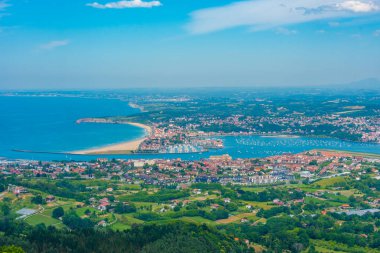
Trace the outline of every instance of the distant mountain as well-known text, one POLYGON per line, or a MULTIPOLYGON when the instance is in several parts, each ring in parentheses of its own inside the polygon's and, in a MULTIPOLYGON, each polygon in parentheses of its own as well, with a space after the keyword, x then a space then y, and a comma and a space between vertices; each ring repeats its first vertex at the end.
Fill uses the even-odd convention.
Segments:
POLYGON ((357 89, 364 90, 362 89, 369 90, 380 90, 380 80, 379 80, 375 78, 368 78, 370 79, 365 79, 348 83, 343 84, 339 84, 331 85, 331 87, 341 88, 348 89, 357 89))

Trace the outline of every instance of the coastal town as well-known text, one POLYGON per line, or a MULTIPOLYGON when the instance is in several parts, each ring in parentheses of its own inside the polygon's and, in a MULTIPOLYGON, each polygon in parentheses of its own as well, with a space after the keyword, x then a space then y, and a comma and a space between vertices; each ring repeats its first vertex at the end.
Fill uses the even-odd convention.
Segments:
POLYGON ((244 98, 238 93, 223 94, 219 97, 185 96, 167 99, 163 97, 147 97, 142 100, 131 98, 143 112, 128 116, 113 117, 105 118, 113 122, 140 122, 155 128, 163 139, 167 133, 169 138, 175 134, 180 134, 190 137, 212 137, 224 135, 253 135, 319 137, 328 137, 348 141, 371 143, 380 143, 380 120, 378 116, 380 112, 378 98, 365 93, 348 95, 343 98, 338 96, 334 93, 325 93, 313 90, 313 94, 302 97, 295 95, 291 92, 279 91, 281 95, 274 93, 268 96, 259 96, 253 91, 243 93, 244 98))
MULTIPOLYGON (((81 233, 89 229, 98 233, 125 233, 160 229, 167 226, 206 228, 215 229, 231 237, 231 241, 251 252, 267 252, 279 248, 285 249, 271 252, 324 252, 379 253, 380 241, 380 158, 378 154, 379 130, 378 104, 375 100, 352 97, 348 100, 317 97, 316 101, 288 98, 284 101, 266 98, 242 100, 187 96, 183 97, 147 96, 145 100, 140 98, 128 103, 137 113, 123 116, 77 118, 69 123, 79 128, 104 127, 123 128, 125 123, 141 129, 134 129, 137 135, 129 141, 84 149, 55 152, 37 152, 30 150, 9 154, 10 158, 0 158, 0 229, 0 233, 11 233, 24 238, 25 231, 16 229, 21 227, 33 232, 48 231, 44 238, 53 233, 81 233), (14 230, 9 232, 9 219, 14 230), (30 157, 19 159, 11 157, 30 157)), ((145 238, 145 233, 134 238, 145 238)))
POLYGON ((221 149, 225 146, 220 136, 265 136, 295 138, 299 136, 334 136, 339 139, 370 143, 380 143, 380 118, 376 117, 342 117, 338 115, 319 116, 311 117, 302 116, 292 117, 255 117, 240 115, 233 115, 225 118, 221 118, 208 115, 199 115, 199 117, 188 117, 184 116, 170 119, 169 124, 166 122, 155 123, 151 122, 149 126, 139 123, 135 123, 120 119, 115 120, 111 119, 97 118, 79 119, 77 123, 131 124, 143 128, 146 132, 146 136, 138 140, 128 142, 121 144, 106 146, 104 148, 73 152, 77 154, 110 154, 135 153, 199 153, 206 152, 211 149, 221 149))
MULTIPOLYGON (((264 135, 313 136, 329 136, 322 130, 329 129, 331 135, 341 139, 352 140, 363 142, 367 142, 380 143, 380 119, 377 117, 345 117, 335 114, 323 116, 317 116, 309 117, 295 114, 284 117, 263 116, 257 117, 238 115, 233 115, 223 118, 207 115, 201 115, 197 118, 187 117, 174 118, 170 127, 164 127, 164 129, 169 128, 167 131, 190 132, 195 135, 206 135, 210 136, 221 135, 264 135)), ((165 124, 158 124, 158 127, 165 124)))
MULTIPOLYGON (((98 228, 125 229, 137 224, 177 219, 219 226, 230 224, 239 224, 259 227, 266 224, 271 218, 301 214, 312 217, 316 215, 329 216, 341 219, 341 215, 367 217, 380 214, 380 157, 375 155, 322 150, 312 150, 296 154, 284 154, 264 158, 234 159, 230 155, 211 156, 206 159, 188 161, 179 159, 114 159, 100 158, 90 161, 66 161, 0 160, 0 195, 3 205, 8 206, 17 219, 32 224, 42 223, 53 226, 74 228, 82 224, 81 219, 98 228)), ((362 233, 369 238, 373 235, 362 233)), ((252 242, 244 239, 249 246, 252 242)))
POLYGON ((176 0, 83 0, 75 1, 53 0, 0 0, 0 253, 380 253, 380 0, 176 0))
POLYGON ((348 175, 358 172, 365 174, 367 170, 372 173, 379 173, 377 167, 380 162, 380 158, 366 158, 361 155, 332 151, 315 150, 296 154, 284 154, 264 158, 246 159, 232 159, 230 155, 211 156, 207 159, 188 161, 178 159, 115 159, 99 158, 95 161, 83 162, 68 161, 64 162, 45 162, 21 160, 0 160, 0 172, 4 175, 15 175, 27 178, 29 177, 46 178, 54 180, 68 178, 89 180, 99 178, 106 180, 116 179, 127 184, 144 184, 162 186, 174 186, 179 187, 183 184, 201 183, 215 183, 252 186, 257 185, 286 184, 293 181, 302 179, 311 182, 325 178, 348 175))

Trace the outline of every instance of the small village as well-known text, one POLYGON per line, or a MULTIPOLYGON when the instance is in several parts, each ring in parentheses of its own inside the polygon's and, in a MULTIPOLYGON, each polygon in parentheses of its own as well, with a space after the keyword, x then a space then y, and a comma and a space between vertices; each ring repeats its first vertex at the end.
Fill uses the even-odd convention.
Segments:
POLYGON ((46 214, 51 213, 53 209, 62 206, 66 212, 75 212, 96 222, 97 226, 126 227, 149 220, 163 219, 170 217, 190 217, 201 222, 222 223, 238 222, 255 224, 265 221, 264 213, 275 208, 287 208, 291 210, 297 206, 307 213, 312 214, 316 212, 323 214, 330 212, 363 215, 368 212, 379 212, 380 203, 375 186, 369 189, 374 193, 367 196, 363 191, 353 189, 347 182, 354 183, 366 178, 378 181, 380 177, 379 171, 380 159, 365 157, 358 154, 352 154, 330 151, 315 150, 296 154, 287 154, 257 159, 233 159, 228 155, 214 156, 198 161, 192 161, 153 159, 126 160, 101 158, 87 162, 46 162, 19 160, 15 161, 7 160, 0 160, 0 174, 10 180, 0 198, 11 199, 21 204, 14 205, 19 219, 42 222, 63 226, 62 220, 56 220, 46 214))
POLYGON ((214 137, 229 135, 239 136, 252 135, 267 135, 274 136, 278 135, 295 136, 321 136, 334 137, 339 139, 371 143, 380 143, 380 119, 377 117, 353 117, 336 114, 317 116, 305 116, 301 114, 294 113, 284 116, 280 116, 272 112, 267 112, 269 116, 263 116, 257 117, 241 115, 233 115, 226 117, 220 117, 205 113, 201 114, 196 117, 186 116, 170 118, 169 122, 158 122, 152 123, 153 131, 152 135, 140 147, 140 151, 163 151, 162 147, 178 144, 189 144, 209 148, 223 148, 223 142, 214 137))
POLYGON ((30 177, 56 179, 102 179, 107 180, 116 179, 128 184, 144 184, 166 186, 195 183, 194 182, 245 185, 249 186, 258 185, 285 184, 300 178, 312 182, 319 179, 345 175, 349 175, 353 172, 366 173, 366 169, 373 173, 378 173, 378 168, 370 165, 380 163, 380 158, 368 158, 358 155, 332 151, 315 150, 296 154, 286 154, 254 159, 232 159, 230 155, 211 156, 207 159, 191 161, 186 161, 179 159, 114 159, 100 158, 94 161, 84 162, 69 161, 65 162, 45 162, 21 160, 14 161, 10 160, 0 160, 0 173, 4 175, 18 175, 26 178, 30 177))

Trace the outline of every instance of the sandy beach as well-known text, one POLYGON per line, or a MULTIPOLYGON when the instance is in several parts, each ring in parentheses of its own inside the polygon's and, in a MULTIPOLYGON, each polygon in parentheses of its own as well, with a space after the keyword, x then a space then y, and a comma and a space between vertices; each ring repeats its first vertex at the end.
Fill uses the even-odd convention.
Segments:
POLYGON ((139 123, 131 122, 126 122, 121 124, 127 124, 139 127, 145 129, 146 133, 145 137, 130 141, 126 142, 108 145, 98 148, 93 148, 82 150, 70 152, 72 154, 86 155, 95 154, 129 154, 137 150, 140 144, 151 134, 152 130, 150 126, 139 123))

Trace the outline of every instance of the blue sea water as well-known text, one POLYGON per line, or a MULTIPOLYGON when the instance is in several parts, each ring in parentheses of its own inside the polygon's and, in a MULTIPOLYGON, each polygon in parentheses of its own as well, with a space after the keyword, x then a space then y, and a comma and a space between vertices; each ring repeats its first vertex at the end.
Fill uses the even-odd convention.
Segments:
POLYGON ((138 113, 140 110, 129 107, 127 102, 116 100, 57 97, 12 97, 0 96, 0 157, 21 158, 31 158, 37 155, 29 154, 24 154, 12 151, 13 149, 56 152, 71 151, 94 147, 136 139, 144 135, 144 130, 135 126, 127 125, 86 123, 82 124, 76 124, 76 120, 86 117, 97 117, 119 115, 127 115, 138 113))
POLYGON ((119 158, 168 158, 199 159, 208 157, 212 155, 230 154, 234 158, 264 157, 286 153, 296 153, 319 148, 373 153, 380 154, 380 144, 359 143, 342 141, 328 138, 289 138, 250 136, 235 137, 231 136, 222 137, 226 148, 199 154, 172 154, 136 155, 85 156, 57 154, 35 153, 22 153, 13 151, 13 149, 56 152, 64 152, 102 146, 115 143, 137 139, 144 135, 144 130, 135 126, 111 124, 75 124, 76 119, 91 117, 130 115, 140 111, 130 107, 126 101, 104 99, 72 98, 60 97, 10 97, 0 96, 0 157, 15 159, 56 160, 90 160, 98 157, 119 158))

